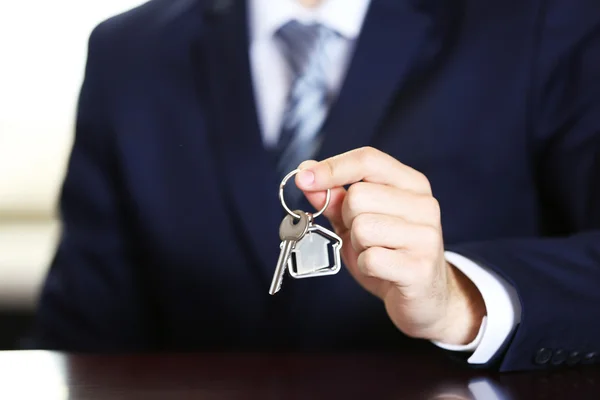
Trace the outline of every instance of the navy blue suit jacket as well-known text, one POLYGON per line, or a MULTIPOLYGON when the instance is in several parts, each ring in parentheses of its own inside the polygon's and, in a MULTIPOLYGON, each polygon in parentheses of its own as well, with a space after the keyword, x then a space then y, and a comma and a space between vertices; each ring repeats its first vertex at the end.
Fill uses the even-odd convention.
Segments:
MULTIPOLYGON (((64 230, 41 297, 34 339, 35 347, 76 351, 247 350, 327 350, 372 349, 407 352, 427 343, 405 337, 388 319, 382 302, 362 290, 345 271, 333 277, 288 281, 283 291, 273 298, 267 293, 279 251, 278 226, 283 215, 272 158, 261 142, 249 66, 246 9, 244 1, 155 0, 100 24, 91 35, 87 68, 78 110, 76 136, 61 199, 64 230)), ((600 10, 596 0, 373 0, 343 87, 323 128, 324 141, 318 159, 370 144, 427 175, 441 207, 446 246, 498 272, 517 289, 523 309, 522 322, 493 361, 503 370, 547 368, 536 354, 540 348, 585 354, 600 350, 600 10)))

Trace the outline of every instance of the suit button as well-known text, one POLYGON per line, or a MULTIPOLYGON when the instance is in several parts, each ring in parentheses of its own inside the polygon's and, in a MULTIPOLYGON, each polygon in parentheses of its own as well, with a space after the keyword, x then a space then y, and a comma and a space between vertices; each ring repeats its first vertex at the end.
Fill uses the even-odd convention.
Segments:
POLYGON ((562 350, 556 350, 551 360, 551 364, 554 365, 560 365, 564 363, 567 359, 568 355, 566 351, 562 350))
POLYGON ((567 365, 572 366, 576 365, 577 364, 582 360, 582 356, 580 352, 574 351, 570 353, 567 359, 567 365))
POLYGON ((542 348, 537 351, 534 361, 537 365, 544 365, 548 363, 551 359, 553 354, 551 350, 546 348, 542 348))
POLYGON ((592 364, 598 362, 600 357, 599 358, 599 354, 595 352, 590 352, 586 354, 585 354, 582 359, 582 364, 592 364))

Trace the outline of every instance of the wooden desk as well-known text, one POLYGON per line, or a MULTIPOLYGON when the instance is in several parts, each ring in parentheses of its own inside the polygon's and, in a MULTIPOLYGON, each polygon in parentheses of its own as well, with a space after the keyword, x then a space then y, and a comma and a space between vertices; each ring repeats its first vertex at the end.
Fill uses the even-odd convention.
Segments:
POLYGON ((118 356, 66 355, 48 352, 29 351, 25 352, 0 352, 0 399, 112 399, 325 399, 478 399, 491 400, 536 399, 600 399, 600 368, 592 366, 583 368, 549 372, 494 374, 462 368, 438 353, 419 355, 361 355, 277 354, 273 355, 253 354, 218 354, 118 356))

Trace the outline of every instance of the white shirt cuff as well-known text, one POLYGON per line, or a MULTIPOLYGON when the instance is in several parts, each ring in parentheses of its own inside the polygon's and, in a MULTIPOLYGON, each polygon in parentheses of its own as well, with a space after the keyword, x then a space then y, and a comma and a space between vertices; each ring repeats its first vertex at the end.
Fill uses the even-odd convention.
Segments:
POLYGON ((470 344, 457 346, 437 342, 433 342, 436 346, 452 351, 474 351, 468 360, 469 364, 484 364, 490 361, 502 346, 521 319, 521 305, 516 290, 507 282, 492 270, 488 269, 457 253, 445 251, 446 260, 457 268, 472 281, 482 295, 487 311, 487 315, 483 320, 477 337, 470 344))
POLYGON ((454 351, 460 351, 464 352, 471 351, 471 352, 475 351, 480 344, 482 340, 484 333, 486 329, 487 321, 487 316, 484 316, 482 320, 480 328, 478 333, 475 339, 470 343, 463 345, 459 345, 447 344, 439 342, 434 341, 433 343, 439 347, 447 350, 454 351))

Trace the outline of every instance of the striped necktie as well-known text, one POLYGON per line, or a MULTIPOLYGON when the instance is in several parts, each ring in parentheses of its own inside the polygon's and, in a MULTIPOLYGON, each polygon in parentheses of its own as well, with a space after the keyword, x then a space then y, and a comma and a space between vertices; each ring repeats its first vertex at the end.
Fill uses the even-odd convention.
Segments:
MULTIPOLYGON (((321 145, 322 138, 319 134, 329 108, 330 98, 326 80, 326 72, 330 62, 328 58, 326 48, 328 41, 337 36, 336 32, 319 24, 306 25, 292 19, 281 27, 276 33, 281 50, 289 65, 293 78, 283 116, 279 140, 275 149, 277 174, 281 179, 288 173, 294 169, 302 162, 315 156, 321 145)), ((294 205, 301 195, 292 183, 293 190, 286 189, 286 198, 294 205)))

